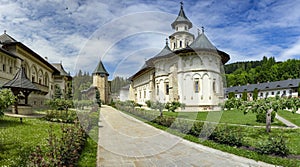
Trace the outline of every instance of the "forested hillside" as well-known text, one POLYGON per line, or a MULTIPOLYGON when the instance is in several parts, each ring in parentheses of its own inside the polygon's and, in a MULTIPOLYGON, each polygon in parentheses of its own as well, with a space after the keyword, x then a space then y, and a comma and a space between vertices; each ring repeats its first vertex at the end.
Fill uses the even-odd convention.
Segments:
POLYGON ((226 78, 228 87, 231 86, 246 85, 248 82, 249 84, 260 83, 270 81, 270 82, 274 81, 290 79, 300 78, 300 60, 292 59, 282 62, 276 62, 275 57, 266 58, 268 57, 263 57, 262 61, 255 61, 239 62, 226 65, 225 66, 226 78))
POLYGON ((79 71, 73 78, 73 91, 74 93, 73 98, 75 99, 79 99, 80 101, 81 97, 81 93, 79 93, 83 90, 85 90, 89 88, 92 84, 92 77, 89 73, 85 72, 83 73, 80 69, 79 71))
POLYGON ((126 78, 125 78, 117 76, 117 77, 114 78, 111 82, 111 92, 114 93, 119 94, 121 88, 129 84, 131 82, 126 78))

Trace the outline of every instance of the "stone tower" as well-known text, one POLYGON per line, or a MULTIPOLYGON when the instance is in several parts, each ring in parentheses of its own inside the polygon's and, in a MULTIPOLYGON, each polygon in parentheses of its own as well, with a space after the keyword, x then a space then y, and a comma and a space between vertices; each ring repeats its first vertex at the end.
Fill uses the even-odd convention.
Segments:
POLYGON ((99 90, 100 94, 100 98, 102 103, 104 104, 108 104, 109 102, 109 90, 110 90, 108 81, 108 77, 109 75, 104 66, 101 60, 100 61, 97 66, 93 73, 92 72, 93 78, 93 86, 98 88, 97 89, 99 90))

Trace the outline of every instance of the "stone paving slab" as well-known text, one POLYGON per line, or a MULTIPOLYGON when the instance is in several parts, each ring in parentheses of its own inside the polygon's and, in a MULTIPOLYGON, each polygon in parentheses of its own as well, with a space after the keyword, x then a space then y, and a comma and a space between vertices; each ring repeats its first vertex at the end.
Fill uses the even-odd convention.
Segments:
POLYGON ((217 150, 198 144, 190 142, 161 130, 155 128, 108 106, 102 106, 100 114, 99 138, 98 145, 97 166, 102 167, 118 166, 127 167, 139 167, 168 166, 172 167, 177 166, 233 166, 257 167, 260 166, 274 166, 266 163, 256 161, 217 150))

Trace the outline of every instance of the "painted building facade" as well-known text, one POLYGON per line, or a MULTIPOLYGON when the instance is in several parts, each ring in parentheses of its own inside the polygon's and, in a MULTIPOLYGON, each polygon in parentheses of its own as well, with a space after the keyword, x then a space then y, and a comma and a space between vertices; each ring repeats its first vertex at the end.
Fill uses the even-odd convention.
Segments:
POLYGON ((216 110, 220 109, 219 105, 224 99, 223 79, 224 73, 223 66, 231 57, 226 53, 217 49, 208 39, 204 32, 204 28, 198 34, 196 38, 189 32, 193 25, 186 16, 181 3, 180 10, 178 16, 171 25, 172 29, 176 32, 169 36, 170 45, 167 38, 166 40, 166 45, 158 54, 146 61, 143 67, 131 77, 131 83, 129 93, 129 99, 144 105, 147 100, 154 101, 158 101, 163 103, 177 101, 185 104, 186 106, 185 110, 189 111, 208 110, 216 110))

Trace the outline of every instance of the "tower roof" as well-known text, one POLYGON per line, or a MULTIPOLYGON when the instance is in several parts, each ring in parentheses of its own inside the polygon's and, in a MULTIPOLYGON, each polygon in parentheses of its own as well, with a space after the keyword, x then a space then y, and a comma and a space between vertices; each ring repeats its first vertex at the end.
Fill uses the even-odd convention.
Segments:
POLYGON ((201 34, 198 34, 197 38, 193 41, 189 47, 193 49, 204 49, 217 50, 217 48, 212 44, 204 33, 204 32, 203 30, 201 34))
POLYGON ((101 60, 100 61, 97 66, 93 73, 94 74, 105 74, 105 75, 109 76, 109 74, 106 70, 101 60))
POLYGON ((169 47, 168 44, 167 40, 166 43, 166 44, 164 48, 155 56, 153 57, 159 57, 167 55, 171 53, 173 53, 169 47))
POLYGON ((183 9, 183 4, 181 1, 181 6, 178 16, 175 20, 171 25, 174 30, 176 28, 174 27, 178 24, 183 23, 188 24, 189 28, 192 28, 192 24, 190 20, 187 18, 183 9))

